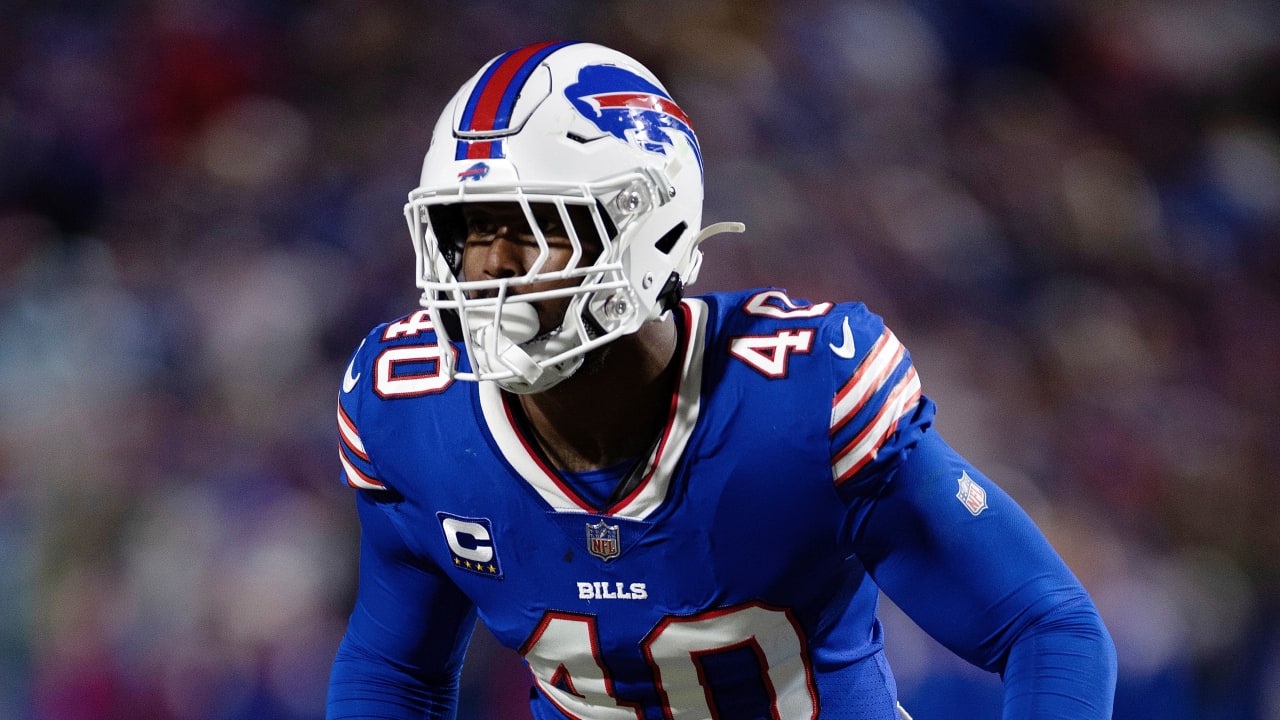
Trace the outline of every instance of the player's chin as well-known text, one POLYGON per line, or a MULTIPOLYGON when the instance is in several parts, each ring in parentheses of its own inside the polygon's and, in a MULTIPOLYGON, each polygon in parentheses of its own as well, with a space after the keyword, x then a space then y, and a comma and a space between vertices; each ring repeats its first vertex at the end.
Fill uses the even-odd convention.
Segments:
POLYGON ((590 377, 599 373, 606 366, 607 357, 611 352, 613 347, 613 343, 608 343, 590 351, 583 355, 583 360, 582 364, 574 375, 581 377, 590 377))

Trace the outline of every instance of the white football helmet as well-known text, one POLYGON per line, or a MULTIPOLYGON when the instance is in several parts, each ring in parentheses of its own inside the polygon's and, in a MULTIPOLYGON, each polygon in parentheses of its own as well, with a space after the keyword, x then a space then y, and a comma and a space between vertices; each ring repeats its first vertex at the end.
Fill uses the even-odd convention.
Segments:
POLYGON ((702 230, 703 170, 699 146, 690 122, 656 77, 637 61, 609 48, 587 43, 559 42, 525 46, 494 58, 459 89, 438 120, 423 166, 420 186, 411 192, 405 211, 416 251, 418 285, 441 342, 462 339, 472 364, 469 372, 454 366, 452 353, 442 353, 442 372, 463 380, 491 380, 516 393, 541 392, 573 374, 582 364, 584 354, 659 317, 679 301, 684 286, 695 281, 701 261, 700 241, 717 232, 743 230, 738 223, 720 223, 702 230), (461 276, 462 250, 467 233, 459 203, 518 203, 541 252, 522 276, 472 280, 461 276), (549 247, 531 208, 541 203, 556 209, 574 250, 566 268, 545 270, 549 247), (568 297, 568 306, 560 326, 541 333, 533 302, 568 297), (571 287, 525 292, 533 284, 574 279, 571 287))

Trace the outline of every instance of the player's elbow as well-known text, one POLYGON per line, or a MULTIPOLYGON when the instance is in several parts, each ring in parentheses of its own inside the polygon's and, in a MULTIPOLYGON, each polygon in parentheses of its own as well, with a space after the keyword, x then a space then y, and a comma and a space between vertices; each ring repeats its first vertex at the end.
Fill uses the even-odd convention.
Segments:
POLYGON ((1006 710, 1022 708, 1006 717, 1068 718, 1075 720, 1110 717, 1117 675, 1117 659, 1115 645, 1095 605, 1086 597, 1057 607, 1045 614, 1021 633, 1010 651, 1004 673, 1006 689, 1006 710))
POLYGON ((1087 635, 1091 638, 1095 653, 1094 657, 1108 668, 1113 686, 1115 681, 1117 672, 1117 651, 1114 641, 1094 604, 1090 601, 1087 605, 1088 609, 1087 615, 1081 622, 1087 622, 1087 635))
POLYGON ((1064 647, 1073 648, 1077 655, 1105 673, 1113 682, 1116 674, 1117 658, 1115 644, 1095 604, 1086 596, 1079 601, 1062 606, 1047 615, 1039 624, 1041 633, 1051 633, 1057 636, 1064 647))
POLYGON ((326 702, 326 720, 344 720, 348 718, 397 718, 452 717, 456 714, 460 669, 446 668, 433 673, 392 660, 361 643, 356 635, 349 630, 340 644, 332 665, 326 702))
POLYGON ((1016 644, 1028 644, 1042 651, 1051 651, 1064 657, 1071 658, 1103 671, 1104 676, 1115 677, 1117 660, 1115 644, 1096 606, 1089 597, 1085 596, 1059 605, 1044 614, 1034 623, 1026 628, 1016 644))

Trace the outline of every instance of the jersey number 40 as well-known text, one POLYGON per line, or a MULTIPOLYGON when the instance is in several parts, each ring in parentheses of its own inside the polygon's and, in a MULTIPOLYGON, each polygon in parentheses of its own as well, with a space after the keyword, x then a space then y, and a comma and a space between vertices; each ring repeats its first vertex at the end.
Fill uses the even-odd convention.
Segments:
MULTIPOLYGON (((717 655, 744 651, 753 655, 770 708, 770 716, 786 718, 817 718, 816 688, 801 632, 790 612, 755 602, 689 616, 667 616, 641 642, 643 654, 650 666, 666 717, 674 719, 718 717, 715 695, 705 682, 707 666, 717 655)), ((542 693, 569 717, 605 720, 632 720, 644 718, 640 706, 617 699, 613 682, 602 659, 595 615, 548 611, 520 651, 529 666, 542 693)))

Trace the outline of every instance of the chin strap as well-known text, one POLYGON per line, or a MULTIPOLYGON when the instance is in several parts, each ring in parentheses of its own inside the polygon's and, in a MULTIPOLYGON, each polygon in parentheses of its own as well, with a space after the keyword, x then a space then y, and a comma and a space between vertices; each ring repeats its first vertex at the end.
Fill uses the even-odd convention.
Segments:
POLYGON ((497 338, 497 359, 505 367, 518 375, 521 381, 533 387, 543 375, 544 369, 534 360, 530 354, 509 339, 505 335, 499 334, 497 338))

